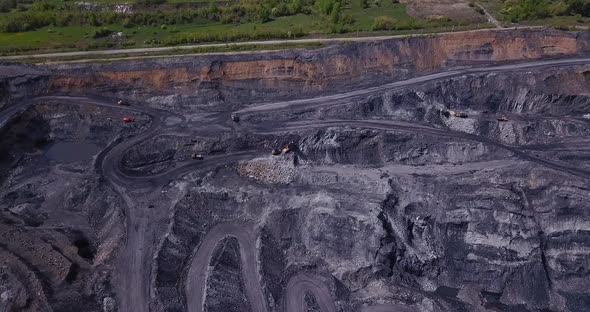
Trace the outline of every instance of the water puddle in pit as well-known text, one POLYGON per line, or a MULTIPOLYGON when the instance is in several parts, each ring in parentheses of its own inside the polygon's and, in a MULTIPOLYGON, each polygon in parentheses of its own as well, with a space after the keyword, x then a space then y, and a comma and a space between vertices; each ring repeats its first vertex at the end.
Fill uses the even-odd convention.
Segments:
POLYGON ((60 163, 68 163, 87 160, 91 158, 99 152, 103 148, 95 144, 90 143, 70 142, 55 142, 57 143, 50 144, 45 152, 45 156, 50 159, 60 163))
POLYGON ((166 118, 165 122, 166 126, 172 126, 177 124, 181 122, 182 120, 178 117, 172 116, 167 118, 166 118))

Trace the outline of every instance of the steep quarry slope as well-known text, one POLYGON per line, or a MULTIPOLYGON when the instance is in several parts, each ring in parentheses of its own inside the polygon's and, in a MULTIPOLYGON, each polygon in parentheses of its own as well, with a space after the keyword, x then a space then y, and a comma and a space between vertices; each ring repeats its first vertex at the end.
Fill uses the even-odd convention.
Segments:
POLYGON ((585 54, 590 51, 589 33, 568 33, 546 30, 521 30, 499 31, 485 30, 435 36, 402 38, 368 43, 349 43, 313 50, 298 50, 261 53, 249 55, 231 55, 192 57, 184 57, 116 62, 112 64, 76 65, 58 66, 60 74, 52 75, 47 82, 47 88, 53 92, 118 96, 145 101, 147 105, 170 108, 173 104, 175 110, 192 109, 196 106, 210 107, 213 111, 230 104, 234 106, 265 101, 306 97, 328 93, 338 93, 351 88, 358 89, 440 70, 454 65, 479 64, 491 61, 505 61, 535 59, 552 56, 585 54))
POLYGON ((590 85, 585 78, 586 66, 521 73, 472 75, 423 85, 416 88, 386 91, 361 100, 315 110, 309 108, 243 116, 240 123, 264 124, 269 120, 282 120, 284 125, 274 124, 273 135, 217 139, 189 136, 205 146, 216 140, 216 153, 230 153, 238 145, 246 149, 261 145, 268 150, 295 140, 298 150, 295 156, 265 156, 239 165, 236 170, 242 178, 234 177, 232 170, 219 172, 197 181, 200 195, 196 199, 193 191, 177 205, 169 236, 161 247, 156 263, 159 269, 154 281, 165 310, 184 310, 182 288, 176 288, 184 272, 180 269, 190 263, 190 251, 197 246, 207 227, 196 229, 195 224, 213 225, 238 220, 260 220, 262 282, 269 295, 271 309, 282 310, 286 284, 295 273, 303 271, 325 276, 340 311, 355 311, 363 306, 386 302, 409 305, 418 311, 471 311, 475 310, 528 311, 543 309, 555 311, 584 311, 589 300, 586 232, 589 220, 585 202, 590 194, 587 184, 588 171, 580 170, 580 177, 549 168, 511 151, 530 153, 528 148, 547 141, 574 142, 564 151, 546 146, 547 158, 565 167, 584 168, 588 166, 586 148, 589 120, 582 117, 590 110, 590 98, 583 93, 590 85), (388 120, 408 121, 412 124, 430 124, 437 132, 392 127, 387 131, 388 120), (465 111, 472 117, 463 119, 443 114, 449 109, 465 111), (495 120, 500 113, 511 117, 505 123, 495 120), (561 155, 574 153, 578 156, 564 161, 561 155), (344 120, 327 128, 322 122, 344 120), (373 122, 364 124, 353 122, 359 119, 373 122), (243 146, 243 142, 254 142, 253 146, 243 146))
POLYGON ((0 192, 2 251, 2 263, 12 264, 2 267, 3 274, 0 290, 4 295, 3 302, 11 311, 100 311, 103 300, 113 300, 114 294, 111 282, 114 257, 124 238, 123 203, 116 193, 100 179, 93 167, 91 155, 104 148, 119 133, 134 133, 133 127, 122 128, 120 124, 108 120, 121 113, 116 110, 77 105, 66 105, 50 101, 36 105, 8 123, 0 135, 3 147, 0 152, 2 188, 0 192), (83 158, 71 158, 72 149, 83 158), (92 150, 85 158, 83 149, 92 150), (62 144, 73 144, 69 151, 62 144))
POLYGON ((590 53, 587 34, 539 30, 489 31, 338 45, 312 50, 123 61, 110 64, 73 64, 38 67, 7 65, 0 67, 0 251, 0 311, 270 311, 276 312, 481 311, 590 311, 590 214, 587 204, 590 198, 590 60, 571 61, 590 53), (130 105, 115 105, 117 97, 124 98, 130 105), (135 123, 122 123, 122 117, 136 117, 135 123))

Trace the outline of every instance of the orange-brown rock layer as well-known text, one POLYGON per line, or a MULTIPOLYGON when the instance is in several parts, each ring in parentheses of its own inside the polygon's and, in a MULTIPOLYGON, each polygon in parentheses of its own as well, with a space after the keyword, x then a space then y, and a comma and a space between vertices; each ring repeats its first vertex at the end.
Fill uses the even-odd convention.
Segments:
POLYGON ((98 95, 112 95, 142 99, 154 96, 175 94, 198 97, 197 103, 208 103, 222 98, 226 103, 260 101, 260 96, 265 94, 269 98, 286 98, 295 93, 311 95, 327 91, 335 91, 379 84, 452 66, 531 59, 564 55, 580 55, 590 53, 589 34, 537 29, 533 30, 487 30, 403 38, 335 45, 309 50, 297 50, 240 54, 203 55, 143 60, 130 60, 118 61, 108 64, 83 64, 60 66, 57 74, 50 77, 47 87, 49 92, 88 92, 88 85, 98 95))

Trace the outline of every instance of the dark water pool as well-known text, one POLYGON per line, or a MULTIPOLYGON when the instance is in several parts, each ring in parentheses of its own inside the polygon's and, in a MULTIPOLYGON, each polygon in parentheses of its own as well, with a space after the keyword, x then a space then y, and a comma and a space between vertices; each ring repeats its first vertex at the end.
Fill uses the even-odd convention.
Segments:
POLYGON ((91 158, 99 152, 102 148, 95 144, 90 143, 70 142, 57 142, 49 145, 45 153, 46 157, 57 162, 64 163, 68 163, 87 160, 91 158))

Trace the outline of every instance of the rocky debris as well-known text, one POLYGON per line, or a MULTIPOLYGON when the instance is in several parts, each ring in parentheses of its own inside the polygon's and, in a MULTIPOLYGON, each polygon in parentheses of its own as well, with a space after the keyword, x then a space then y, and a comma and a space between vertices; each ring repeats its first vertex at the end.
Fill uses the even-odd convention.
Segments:
POLYGON ((251 311, 246 297, 244 293, 244 284, 242 274, 240 259, 239 242, 234 238, 227 238, 219 242, 211 258, 210 270, 207 282, 207 293, 205 303, 205 311, 210 312, 234 312, 243 311, 247 312, 251 311))
POLYGON ((194 250, 206 234, 207 230, 215 224, 239 215, 239 208, 226 193, 191 192, 179 201, 176 207, 169 231, 158 249, 154 263, 156 270, 152 281, 157 297, 158 311, 180 311, 186 309, 179 283, 183 278, 183 267, 187 265, 194 250), (215 206, 214 210, 209 208, 215 206))
POLYGON ((77 6, 86 11, 92 11, 113 12, 125 14, 129 14, 133 12, 133 5, 126 3, 121 3, 110 5, 102 5, 97 3, 91 2, 82 1, 78 2, 74 2, 77 6))
POLYGON ((304 299, 306 307, 305 312, 321 312, 320 308, 316 301, 314 295, 306 291, 305 294, 304 299))
POLYGON ((116 302, 114 298, 110 297, 105 297, 103 300, 103 311, 106 312, 114 312, 116 308, 116 302))
MULTIPOLYGON (((312 51, 288 51, 243 55, 206 56, 117 62, 109 64, 48 66, 47 70, 18 76, 13 68, 0 74, 0 107, 43 92, 110 95, 153 107, 187 113, 187 123, 175 117, 163 121, 161 132, 128 149, 121 160, 122 170, 137 177, 163 173, 178 165, 200 166, 218 160, 220 165, 207 171, 186 172, 188 176, 147 191, 112 186, 100 169, 100 157, 62 164, 44 157, 48 144, 55 141, 90 142, 102 148, 144 132, 152 120, 144 114, 132 115, 138 122, 125 124, 120 119, 129 115, 116 106, 66 105, 54 101, 37 105, 1 127, 0 144, 11 148, 0 150, 0 307, 9 311, 114 311, 125 309, 127 279, 136 262, 128 262, 127 255, 135 255, 152 311, 186 311, 187 268, 208 232, 221 223, 249 224, 255 233, 262 291, 270 311, 282 311, 289 279, 305 273, 315 276, 325 285, 339 312, 352 312, 366 307, 392 304, 421 311, 584 311, 588 309, 590 215, 586 206, 590 193, 586 179, 572 174, 590 166, 587 146, 589 103, 587 66, 565 66, 513 72, 475 73, 354 97, 316 108, 304 105, 289 110, 240 115, 240 122, 232 122, 230 113, 248 104, 329 94, 374 85, 451 66, 554 55, 588 53, 588 35, 538 30, 455 34, 328 47, 312 51), (236 152, 257 151, 263 156, 236 163, 222 163, 236 152), (290 141, 299 143, 286 154, 281 149, 290 141), (374 127, 355 125, 354 120, 372 121, 374 127), (193 154, 205 155, 203 162, 190 159, 193 154), (449 111, 466 112, 464 119, 449 111), (280 155, 270 155, 272 148, 281 150, 280 155), (282 126, 297 125, 290 130, 280 131, 282 126), (496 120, 505 113, 509 121, 496 120)), ((237 240, 226 237, 214 251, 205 296, 208 311, 248 310, 237 240)), ((318 299, 306 294, 306 310, 317 310, 318 299)))
POLYGON ((238 163, 238 170, 239 174, 255 180, 262 183, 275 184, 287 184, 291 182, 296 178, 297 172, 297 168, 295 165, 295 159, 296 155, 286 155, 280 158, 274 157, 259 158, 244 162, 238 163))
POLYGON ((463 66, 485 61, 496 62, 536 59, 543 57, 586 54, 590 52, 589 35, 584 32, 576 33, 545 29, 489 30, 468 33, 444 34, 433 36, 394 39, 370 43, 353 43, 308 50, 304 49, 242 55, 230 55, 198 56, 152 59, 148 62, 141 60, 131 60, 97 64, 93 64, 91 71, 86 70, 87 64, 71 64, 46 67, 54 72, 50 79, 37 88, 50 93, 60 93, 105 96, 116 98, 124 96, 139 101, 147 101, 151 106, 166 109, 173 107, 175 111, 208 112, 229 111, 250 103, 306 97, 374 86, 455 66, 463 66))
POLYGON ((0 251, 0 257, 2 265, 0 268, 0 290, 2 293, 0 299, 0 306, 9 311, 37 311, 50 309, 48 305, 43 291, 43 287, 40 280, 36 276, 34 272, 35 267, 30 267, 17 256, 3 247, 0 251))
POLYGON ((5 311, 103 311, 103 298, 114 295, 111 279, 111 264, 124 238, 122 204, 116 193, 96 177, 91 159, 69 164, 50 162, 44 155, 48 142, 65 140, 93 142, 105 146, 118 135, 125 134, 120 125, 110 122, 106 117, 120 113, 107 108, 47 103, 34 106, 6 125, 0 135, 4 143, 14 142, 10 151, 10 158, 1 160, 3 166, 17 168, 1 171, 4 176, 0 193, 0 235, 3 241, 0 254, 6 255, 2 262, 7 264, 5 279, 7 287, 10 291, 6 296, 5 311))
POLYGON ((161 172, 173 166, 178 157, 187 158, 184 154, 188 153, 188 148, 177 143, 175 137, 167 136, 157 136, 147 144, 140 144, 128 150, 123 156, 122 165, 131 172, 135 174, 153 174, 161 172))

